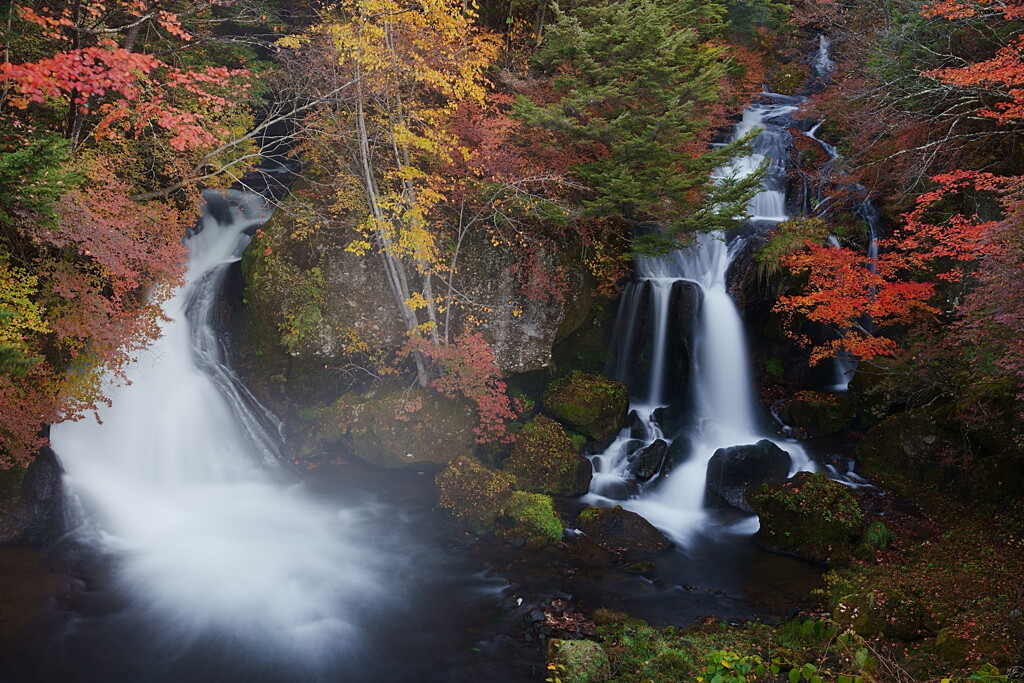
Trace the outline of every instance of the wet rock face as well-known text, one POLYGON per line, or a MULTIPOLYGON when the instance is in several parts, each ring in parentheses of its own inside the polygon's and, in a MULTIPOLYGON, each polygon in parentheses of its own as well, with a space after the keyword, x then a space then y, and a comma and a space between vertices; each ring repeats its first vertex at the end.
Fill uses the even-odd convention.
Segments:
POLYGON ((62 471, 53 451, 44 447, 35 459, 23 473, 9 471, 2 473, 9 479, 14 478, 5 493, 7 497, 0 502, 0 545, 42 546, 58 536, 63 532, 64 506, 62 471), (20 484, 15 480, 20 477, 20 484))
POLYGON ((630 462, 629 471, 636 479, 642 482, 648 481, 660 471, 669 447, 666 441, 658 439, 630 456, 630 462))
POLYGON ((640 515, 617 506, 613 508, 589 508, 581 513, 577 523, 580 530, 599 546, 630 561, 646 558, 665 551, 672 547, 672 543, 659 531, 640 515))
POLYGON ((746 491, 753 486, 770 482, 779 483, 786 480, 792 462, 789 454, 770 441, 763 439, 755 444, 734 446, 717 450, 708 462, 706 482, 706 499, 713 503, 723 503, 748 512, 755 512, 745 497, 746 491))
MULTIPOLYGON (((380 258, 372 249, 358 255, 346 248, 365 238, 354 229, 354 219, 338 218, 325 224, 299 203, 287 200, 262 227, 263 240, 254 240, 245 251, 242 266, 251 345, 262 352, 285 353, 294 366, 316 368, 328 364, 342 365, 367 345, 374 350, 393 351, 406 343, 406 330, 380 258)), ((435 295, 444 298, 451 292, 455 300, 444 304, 451 317, 443 315, 454 337, 470 315, 493 348, 499 368, 505 373, 521 373, 549 366, 553 345, 585 322, 592 302, 592 280, 574 245, 541 244, 527 258, 519 246, 493 241, 485 231, 472 231, 461 241, 453 289, 437 277, 431 282, 435 295), (473 301, 472 308, 460 306, 460 301, 473 301)), ((407 271, 410 291, 423 291, 422 275, 407 271)), ((303 181, 297 182, 295 191, 302 192, 303 181)))
POLYGON ((791 424, 809 436, 825 436, 835 434, 848 428, 853 424, 854 412, 851 403, 847 398, 824 393, 803 390, 793 397, 788 407, 788 417, 791 424))

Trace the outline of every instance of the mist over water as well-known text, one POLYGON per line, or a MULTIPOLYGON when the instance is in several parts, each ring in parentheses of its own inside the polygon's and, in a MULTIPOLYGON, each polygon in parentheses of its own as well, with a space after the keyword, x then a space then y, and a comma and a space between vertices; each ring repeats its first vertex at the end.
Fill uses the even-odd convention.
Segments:
POLYGON ((204 211, 200 230, 186 240, 191 254, 186 285, 167 303, 162 335, 128 370, 130 385, 111 389, 112 406, 100 409, 101 424, 91 419, 57 425, 52 429, 52 444, 66 471, 66 486, 79 511, 76 536, 110 568, 107 586, 134 621, 153 630, 147 646, 161 649, 169 660, 192 647, 226 651, 246 651, 258 660, 299 662, 309 673, 360 646, 359 618, 371 603, 386 602, 379 565, 386 555, 380 538, 370 538, 367 526, 378 512, 371 504, 356 508, 314 497, 280 464, 275 449, 274 425, 221 362, 223 351, 209 322, 210 309, 228 264, 239 259, 251 229, 265 218, 267 209, 258 197, 234 193, 220 222, 204 211))

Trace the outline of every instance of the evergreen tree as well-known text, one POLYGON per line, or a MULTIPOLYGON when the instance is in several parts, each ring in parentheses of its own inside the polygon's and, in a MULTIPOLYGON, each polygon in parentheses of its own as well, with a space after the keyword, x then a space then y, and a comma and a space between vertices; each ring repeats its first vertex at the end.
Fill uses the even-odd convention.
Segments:
MULTIPOLYGON (((728 64, 723 47, 712 40, 721 30, 725 8, 721 3, 707 1, 623 0, 579 7, 568 13, 555 6, 556 23, 549 27, 537 59, 540 67, 555 74, 554 86, 561 99, 545 107, 521 96, 516 113, 528 122, 559 132, 580 149, 581 161, 574 170, 591 192, 584 206, 591 215, 620 218, 633 222, 664 221, 676 246, 696 232, 726 228, 745 218, 746 204, 760 186, 758 174, 741 180, 712 178, 712 171, 744 151, 747 139, 709 149, 708 131, 728 64)), ((642 251, 669 248, 665 240, 650 236, 637 246, 642 251)))

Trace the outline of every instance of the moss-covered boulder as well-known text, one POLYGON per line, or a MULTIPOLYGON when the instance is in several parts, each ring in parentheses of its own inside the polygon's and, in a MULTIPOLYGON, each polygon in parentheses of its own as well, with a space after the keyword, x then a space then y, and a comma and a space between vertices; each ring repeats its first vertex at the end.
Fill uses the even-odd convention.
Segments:
POLYGON ((597 545, 628 560, 641 559, 667 550, 673 545, 663 534, 640 515, 617 506, 613 508, 589 508, 580 513, 577 523, 578 528, 597 545))
POLYGON ((600 644, 589 640, 573 640, 551 639, 548 644, 546 659, 551 680, 559 680, 565 683, 589 683, 607 680, 610 675, 608 655, 600 644))
POLYGON ((594 439, 599 439, 615 434, 625 422, 629 401, 628 391, 624 385, 616 381, 594 373, 573 372, 551 383, 542 397, 544 408, 558 419, 567 423, 576 430, 594 439))
POLYGON ((863 520, 863 513, 857 501, 847 488, 821 473, 800 473, 783 484, 765 484, 747 491, 747 500, 760 518, 760 527, 755 540, 769 548, 791 553, 815 562, 841 564, 849 561, 863 520))
POLYGON ((466 456, 454 459, 434 478, 438 488, 438 500, 440 507, 448 511, 465 526, 478 533, 487 533, 492 530, 496 519, 511 501, 516 480, 514 476, 506 472, 488 469, 473 457, 466 456))
POLYGON ((562 521, 553 506, 551 497, 543 494, 514 491, 503 509, 497 528, 499 537, 508 542, 524 541, 529 547, 537 547, 561 541, 564 529, 562 521))
POLYGON ((577 496, 587 492, 592 474, 590 462, 579 454, 562 425, 544 416, 538 416, 527 422, 519 433, 511 454, 505 463, 504 468, 516 476, 522 489, 533 492, 557 495, 577 496))
POLYGON ((850 428, 854 419, 854 410, 849 399, 831 394, 811 391, 800 391, 791 400, 787 411, 792 425, 809 436, 824 436, 831 435, 850 428))
POLYGON ((924 613, 919 600, 893 589, 885 590, 869 589, 864 591, 842 597, 833 611, 833 620, 843 629, 849 629, 865 637, 880 635, 904 641, 911 641, 921 637, 924 613))
POLYGON ((395 468, 426 462, 444 464, 456 458, 473 455, 476 446, 473 428, 476 424, 475 412, 466 404, 430 391, 383 385, 362 395, 346 394, 329 406, 307 413, 299 440, 305 457, 315 457, 318 452, 338 443, 351 455, 378 467, 395 468))
POLYGON ((964 444, 962 436, 947 427, 948 422, 938 413, 925 409, 916 409, 891 415, 867 431, 856 450, 857 461, 871 478, 902 495, 914 495, 922 482, 958 486, 967 483, 958 476, 958 469, 953 465, 964 458, 964 444))

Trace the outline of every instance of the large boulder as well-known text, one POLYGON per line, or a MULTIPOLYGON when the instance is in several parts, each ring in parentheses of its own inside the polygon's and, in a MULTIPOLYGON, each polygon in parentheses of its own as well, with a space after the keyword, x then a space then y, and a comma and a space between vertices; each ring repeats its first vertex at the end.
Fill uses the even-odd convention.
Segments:
POLYGON ((53 451, 43 447, 29 467, 0 471, 0 545, 41 546, 56 538, 63 532, 64 506, 62 471, 53 451))
POLYGON ((705 497, 709 503, 723 503, 748 512, 754 511, 745 498, 745 493, 751 486, 767 483, 780 483, 786 480, 791 466, 791 459, 788 453, 769 440, 763 439, 754 444, 733 446, 716 450, 708 462, 705 497))
POLYGON ((428 391, 381 384, 362 395, 346 394, 329 406, 311 412, 296 439, 305 457, 316 457, 319 453, 339 445, 349 454, 375 466, 393 468, 426 462, 444 464, 456 458, 471 456, 476 448, 473 428, 477 423, 475 412, 465 403, 428 391))
POLYGON ((594 439, 600 439, 615 434, 625 422, 629 403, 628 391, 624 385, 614 380, 592 373, 573 372, 551 383, 542 397, 544 407, 558 419, 568 424, 576 430, 594 439))
POLYGON ((505 510, 512 498, 516 481, 514 476, 506 472, 491 470, 472 457, 465 456, 453 459, 435 478, 438 489, 439 506, 450 513, 466 527, 478 533, 485 533, 491 531, 498 516, 505 510))
POLYGON ((948 422, 927 409, 915 409, 890 416, 868 430, 856 449, 857 461, 871 478, 902 495, 916 494, 922 482, 957 487, 966 483, 954 465, 963 459, 964 443, 961 435, 947 427, 948 422))
POLYGON ((519 433, 511 453, 503 467, 518 478, 521 490, 556 495, 577 496, 587 492, 592 476, 592 467, 587 459, 579 455, 561 424, 543 416, 537 416, 528 422, 519 433))
POLYGON ((839 565, 849 561, 862 524, 863 512, 848 488, 822 474, 802 472, 787 482, 780 484, 764 484, 748 491, 747 500, 760 519, 760 528, 755 538, 760 544, 770 549, 793 554, 815 562, 839 565))
POLYGON ((808 436, 825 436, 834 434, 847 429, 852 425, 854 418, 854 410, 849 399, 831 394, 811 391, 801 391, 792 398, 788 407, 788 416, 792 425, 808 436))
POLYGON ((589 508, 580 513, 577 524, 579 529, 599 546, 628 560, 642 559, 668 550, 673 545, 664 535, 640 515, 617 506, 613 508, 589 508))

